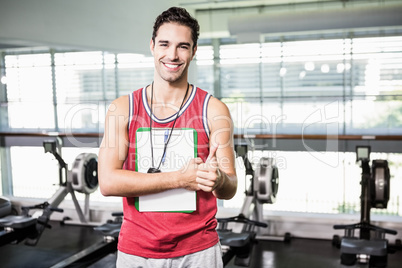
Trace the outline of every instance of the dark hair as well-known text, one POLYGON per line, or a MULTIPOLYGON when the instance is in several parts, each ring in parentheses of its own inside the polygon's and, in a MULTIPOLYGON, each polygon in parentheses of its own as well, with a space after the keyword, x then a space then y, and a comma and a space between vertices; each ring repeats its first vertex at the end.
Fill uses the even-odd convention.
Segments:
POLYGON ((172 7, 160 14, 156 19, 153 28, 152 39, 155 44, 155 37, 156 39, 157 32, 162 24, 167 23, 177 23, 181 25, 186 26, 190 28, 192 33, 192 39, 195 47, 197 44, 199 33, 199 26, 198 21, 189 14, 186 9, 178 7, 172 7))

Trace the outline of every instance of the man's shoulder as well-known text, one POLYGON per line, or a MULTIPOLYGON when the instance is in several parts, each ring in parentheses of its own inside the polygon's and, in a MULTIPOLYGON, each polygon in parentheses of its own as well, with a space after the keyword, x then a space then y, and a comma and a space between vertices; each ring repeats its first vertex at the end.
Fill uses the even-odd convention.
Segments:
POLYGON ((108 108, 108 112, 111 114, 120 115, 124 115, 128 114, 129 104, 129 96, 127 95, 123 95, 112 101, 108 108))
POLYGON ((212 96, 211 97, 208 104, 208 113, 212 115, 218 115, 227 114, 228 112, 228 108, 226 104, 217 98, 212 96))

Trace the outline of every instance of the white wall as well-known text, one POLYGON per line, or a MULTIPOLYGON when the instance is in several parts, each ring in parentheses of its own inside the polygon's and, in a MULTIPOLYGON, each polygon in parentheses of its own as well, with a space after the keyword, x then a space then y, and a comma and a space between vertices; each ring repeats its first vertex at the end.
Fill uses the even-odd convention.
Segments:
POLYGON ((0 43, 24 45, 30 44, 48 46, 58 48, 72 48, 96 50, 103 50, 114 52, 149 53, 149 43, 152 33, 152 26, 157 15, 178 1, 155 0, 149 1, 116 0, 118 1, 104 0, 25 0, 12 1, 8 0, 0 0, 0 43))

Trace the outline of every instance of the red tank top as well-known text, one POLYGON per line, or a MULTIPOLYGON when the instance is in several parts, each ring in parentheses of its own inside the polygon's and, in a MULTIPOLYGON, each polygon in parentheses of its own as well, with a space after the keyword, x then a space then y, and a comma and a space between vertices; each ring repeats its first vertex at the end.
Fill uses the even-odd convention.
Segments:
MULTIPOLYGON (((174 258, 203 250, 216 244, 219 240, 216 230, 217 222, 215 217, 217 210, 217 202, 213 194, 202 191, 197 191, 197 210, 191 213, 159 212, 139 212, 135 207, 135 198, 123 198, 123 204, 124 218, 119 237, 118 249, 125 253, 148 258, 174 258)), ((205 161, 209 153, 209 132, 206 113, 210 94, 192 85, 189 99, 185 102, 175 123, 175 128, 194 128, 197 133, 197 156, 205 161)), ((145 87, 135 91, 129 95, 130 104, 129 113, 129 141, 131 145, 124 165, 124 169, 135 171, 135 160, 136 154, 135 141, 137 128, 150 127, 150 108, 148 104, 145 87)), ((167 118, 161 119, 154 117, 152 128, 171 128, 177 114, 167 118)))

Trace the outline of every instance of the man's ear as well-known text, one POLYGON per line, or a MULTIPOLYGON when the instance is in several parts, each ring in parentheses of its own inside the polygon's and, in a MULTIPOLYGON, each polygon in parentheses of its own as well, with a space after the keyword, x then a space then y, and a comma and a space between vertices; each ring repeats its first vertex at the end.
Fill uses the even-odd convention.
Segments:
POLYGON ((150 44, 150 50, 152 55, 153 55, 154 49, 155 46, 152 38, 151 37, 150 44))
POLYGON ((193 49, 193 54, 191 59, 192 61, 196 53, 197 49, 198 46, 196 45, 193 49))

